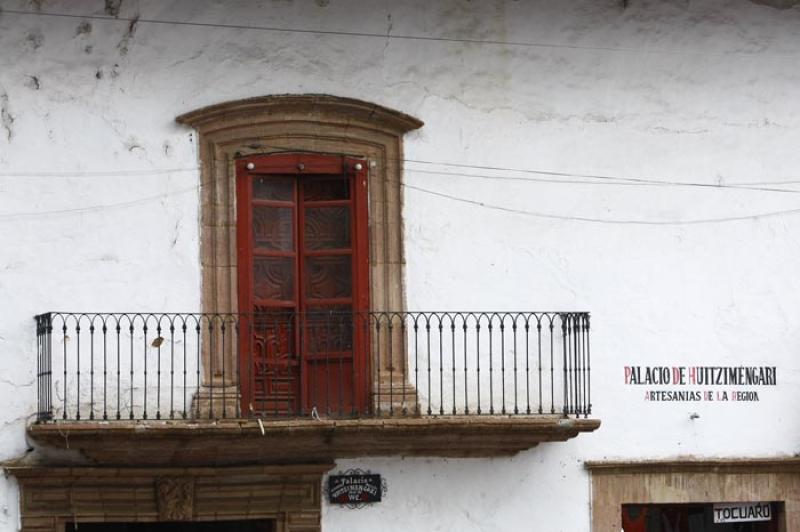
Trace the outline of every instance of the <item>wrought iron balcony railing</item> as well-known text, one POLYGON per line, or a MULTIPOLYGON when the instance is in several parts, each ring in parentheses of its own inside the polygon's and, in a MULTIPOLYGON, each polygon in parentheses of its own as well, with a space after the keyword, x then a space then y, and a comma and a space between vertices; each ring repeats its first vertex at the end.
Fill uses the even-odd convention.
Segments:
POLYGON ((589 314, 576 312, 394 312, 342 313, 326 312, 267 312, 259 314, 92 313, 51 312, 36 316, 38 344, 38 421, 255 418, 348 418, 394 416, 547 415, 589 417, 591 410, 589 314))

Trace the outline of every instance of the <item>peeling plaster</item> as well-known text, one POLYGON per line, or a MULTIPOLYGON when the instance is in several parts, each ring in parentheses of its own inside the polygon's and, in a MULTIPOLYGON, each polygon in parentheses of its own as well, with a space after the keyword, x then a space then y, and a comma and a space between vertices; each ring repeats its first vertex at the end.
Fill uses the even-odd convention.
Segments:
POLYGON ((800 0, 749 0, 754 3, 771 7, 783 10, 792 8, 796 6, 800 5, 800 0))
POLYGON ((33 75, 29 75, 25 85, 33 90, 38 90, 41 88, 41 84, 40 80, 37 76, 33 75))
POLYGON ((104 10, 106 15, 114 17, 118 17, 122 6, 123 0, 105 0, 105 6, 104 10))
POLYGON ((28 32, 25 38, 26 45, 30 50, 35 51, 39 49, 43 45, 45 38, 42 30, 37 28, 28 32))
POLYGON ((90 22, 86 21, 82 21, 76 29, 76 36, 87 35, 91 34, 92 30, 92 26, 90 22))
POLYGON ((139 16, 138 15, 129 22, 127 29, 124 34, 122 38, 118 43, 117 48, 122 56, 127 55, 131 41, 132 41, 135 35, 138 25, 139 16))
POLYGON ((9 110, 9 98, 7 92, 2 92, 0 95, 0 124, 6 132, 6 137, 9 143, 10 143, 14 135, 13 126, 15 118, 9 110))
POLYGON ((145 151, 145 148, 140 144, 139 144, 137 139, 132 137, 123 143, 125 147, 128 152, 132 152, 135 150, 140 150, 145 151))

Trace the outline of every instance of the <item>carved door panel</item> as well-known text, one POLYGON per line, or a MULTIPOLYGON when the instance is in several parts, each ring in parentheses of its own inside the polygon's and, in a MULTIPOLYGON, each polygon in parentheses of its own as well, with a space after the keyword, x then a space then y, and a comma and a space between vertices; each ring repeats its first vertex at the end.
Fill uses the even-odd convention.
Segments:
POLYGON ((249 359, 246 369, 252 384, 251 397, 244 411, 270 412, 276 414, 292 412, 298 409, 299 387, 297 381, 299 374, 299 363, 295 349, 295 336, 298 295, 297 271, 298 267, 297 238, 297 183, 293 176, 273 176, 253 175, 242 184, 249 201, 242 205, 242 219, 249 218, 250 233, 244 244, 244 271, 239 274, 249 276, 249 290, 241 295, 241 302, 249 302, 243 310, 249 315, 241 323, 247 327, 242 336, 247 336, 246 355, 249 359))
POLYGON ((366 190, 365 170, 341 157, 298 155, 271 155, 251 158, 237 162, 237 224, 239 296, 241 318, 240 368, 243 411, 267 416, 308 415, 314 407, 320 415, 342 415, 356 413, 366 404, 368 374, 364 349, 355 349, 366 342, 353 317, 368 310, 366 190))

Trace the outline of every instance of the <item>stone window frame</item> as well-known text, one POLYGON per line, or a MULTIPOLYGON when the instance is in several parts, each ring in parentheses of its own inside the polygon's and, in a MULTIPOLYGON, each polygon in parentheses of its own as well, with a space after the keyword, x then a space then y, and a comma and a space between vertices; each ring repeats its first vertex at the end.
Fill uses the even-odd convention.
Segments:
MULTIPOLYGON (((355 99, 317 94, 268 96, 232 101, 206 107, 178 116, 176 122, 197 129, 200 164, 200 248, 202 287, 202 312, 212 314, 237 314, 236 181, 235 160, 240 157, 289 152, 343 155, 367 159, 369 166, 369 202, 370 311, 405 311, 402 168, 404 134, 422 127, 423 122, 406 114, 375 104, 355 99)), ((216 372, 210 374, 209 368, 235 367, 236 346, 203 350, 203 387, 197 400, 201 406, 214 404, 214 412, 229 408, 238 385, 233 377, 216 372)), ((397 382, 398 368, 406 365, 404 349, 395 349, 392 360, 371 361, 377 368, 378 381, 372 390, 409 388, 406 396, 412 395, 408 382, 397 382)))
POLYGON ((592 461, 585 464, 591 475, 591 502, 592 531, 621 531, 621 510, 623 504, 693 504, 697 503, 778 501, 783 503, 783 510, 777 517, 780 532, 800 529, 800 458, 766 458, 760 459, 673 460, 635 461, 592 461))

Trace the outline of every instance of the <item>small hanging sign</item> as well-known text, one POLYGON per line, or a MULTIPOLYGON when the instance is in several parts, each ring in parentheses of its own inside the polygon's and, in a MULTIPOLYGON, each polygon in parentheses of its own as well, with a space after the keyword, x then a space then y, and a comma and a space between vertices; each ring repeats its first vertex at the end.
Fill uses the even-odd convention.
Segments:
POLYGON ((330 503, 344 505, 353 508, 360 508, 365 504, 381 502, 382 496, 386 491, 386 484, 379 474, 374 474, 360 470, 349 470, 341 474, 328 476, 327 493, 330 503))
POLYGON ((770 502, 755 502, 751 503, 713 504, 714 519, 714 523, 752 522, 759 521, 770 521, 772 518, 772 509, 770 502))

